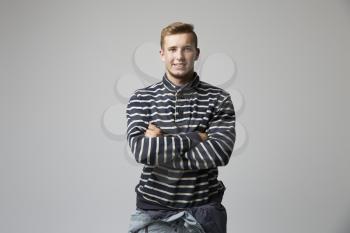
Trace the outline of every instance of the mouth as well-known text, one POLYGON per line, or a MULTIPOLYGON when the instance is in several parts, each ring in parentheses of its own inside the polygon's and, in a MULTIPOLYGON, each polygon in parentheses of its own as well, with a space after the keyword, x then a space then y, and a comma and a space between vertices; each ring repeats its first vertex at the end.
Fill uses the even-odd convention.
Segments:
POLYGON ((178 64, 174 64, 172 65, 176 68, 184 68, 185 67, 185 63, 176 63, 178 64))

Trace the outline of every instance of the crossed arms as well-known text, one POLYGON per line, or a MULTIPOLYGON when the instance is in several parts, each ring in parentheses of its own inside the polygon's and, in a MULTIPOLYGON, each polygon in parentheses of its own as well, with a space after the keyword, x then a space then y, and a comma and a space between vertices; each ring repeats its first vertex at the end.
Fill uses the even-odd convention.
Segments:
POLYGON ((163 134, 161 130, 154 125, 149 123, 147 112, 138 99, 136 92, 130 99, 127 108, 127 140, 133 154, 137 162, 149 165, 161 166, 173 169, 180 169, 184 170, 193 169, 207 169, 219 166, 224 166, 228 163, 233 150, 236 135, 235 128, 235 114, 233 105, 230 96, 226 96, 219 104, 215 111, 213 116, 205 133, 201 132, 195 132, 176 134, 163 134))

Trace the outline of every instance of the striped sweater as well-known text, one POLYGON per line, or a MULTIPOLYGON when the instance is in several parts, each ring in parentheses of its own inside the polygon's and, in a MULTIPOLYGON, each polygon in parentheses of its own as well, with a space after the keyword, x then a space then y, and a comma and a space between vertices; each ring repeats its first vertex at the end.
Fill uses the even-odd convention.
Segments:
POLYGON ((194 73, 193 79, 184 86, 176 86, 172 84, 165 74, 161 81, 145 88, 136 90, 129 100, 127 108, 127 139, 131 150, 137 162, 144 165, 139 183, 135 188, 138 202, 173 209, 183 209, 208 203, 226 189, 223 183, 217 179, 218 175, 218 166, 225 166, 229 161, 235 142, 235 111, 229 94, 222 89, 201 81, 198 75, 194 73), (144 134, 150 122, 162 130, 162 135, 158 137, 146 137, 144 134), (207 132, 208 140, 201 141, 198 132, 207 132))

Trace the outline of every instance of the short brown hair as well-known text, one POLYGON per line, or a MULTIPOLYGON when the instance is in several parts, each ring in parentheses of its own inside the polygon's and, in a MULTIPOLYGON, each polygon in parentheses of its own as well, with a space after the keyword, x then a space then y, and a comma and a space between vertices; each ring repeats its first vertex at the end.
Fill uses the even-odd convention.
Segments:
POLYGON ((191 24, 184 23, 180 22, 174 22, 162 29, 161 34, 160 44, 161 48, 163 48, 164 40, 165 36, 170 35, 184 33, 190 33, 193 35, 193 39, 195 44, 196 49, 197 47, 198 41, 196 33, 194 31, 194 26, 191 24))

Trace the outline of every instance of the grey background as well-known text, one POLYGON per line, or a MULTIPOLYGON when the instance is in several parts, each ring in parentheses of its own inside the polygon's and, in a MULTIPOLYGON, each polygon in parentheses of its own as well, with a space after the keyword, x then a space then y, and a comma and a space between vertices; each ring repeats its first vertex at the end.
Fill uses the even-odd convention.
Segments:
POLYGON ((221 51, 235 59, 238 71, 234 86, 242 91, 245 99, 244 110, 238 119, 247 129, 249 141, 244 151, 231 159, 229 166, 220 169, 220 177, 227 187, 224 202, 228 212, 228 232, 253 233, 350 233, 350 197, 349 118, 350 4, 348 0, 240 1, 76 1, 13 1, 1 1, 0 9, 1 41, 1 154, 0 233, 69 233, 126 232, 130 215, 135 207, 135 187, 142 167, 131 163, 123 153, 125 142, 112 139, 102 130, 101 121, 104 110, 118 102, 113 88, 118 77, 134 70, 131 59, 136 46, 146 41, 158 42, 160 29, 169 23, 178 20, 194 23, 203 57, 221 51))

